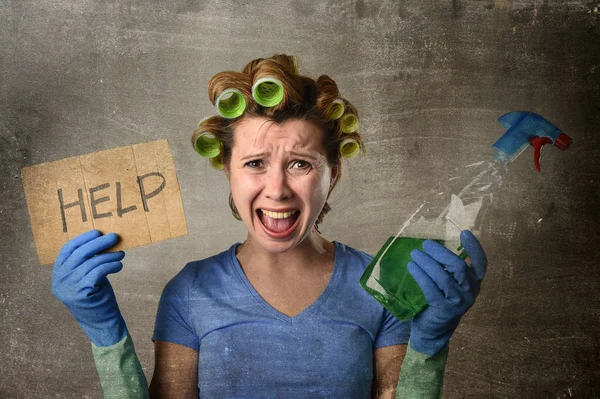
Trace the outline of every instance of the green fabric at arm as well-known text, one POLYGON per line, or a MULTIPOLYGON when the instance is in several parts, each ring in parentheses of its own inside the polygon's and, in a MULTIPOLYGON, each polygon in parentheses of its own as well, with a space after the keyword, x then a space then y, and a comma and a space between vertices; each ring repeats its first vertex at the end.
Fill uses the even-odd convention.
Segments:
POLYGON ((122 398, 126 399, 143 398, 149 398, 147 382, 139 361, 136 355, 132 339, 128 333, 125 338, 113 346, 98 347, 92 342, 92 350, 98 374, 99 375, 105 399, 111 399, 122 398))
POLYGON ((433 357, 423 354, 412 349, 409 342, 406 354, 401 368, 399 380, 396 393, 396 399, 406 399, 413 398, 417 399, 440 398, 442 393, 445 368, 448 355, 448 348, 433 357))

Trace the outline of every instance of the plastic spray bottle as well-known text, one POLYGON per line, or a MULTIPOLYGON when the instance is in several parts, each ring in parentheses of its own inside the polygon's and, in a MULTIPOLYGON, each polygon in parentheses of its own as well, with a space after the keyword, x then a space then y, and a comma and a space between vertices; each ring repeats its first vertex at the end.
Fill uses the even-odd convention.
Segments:
POLYGON ((478 162, 467 166, 446 182, 441 192, 422 204, 417 210, 404 224, 396 235, 389 238, 376 255, 365 271, 360 280, 361 286, 400 320, 409 320, 428 306, 420 288, 408 271, 407 266, 411 259, 410 254, 413 249, 422 249, 422 244, 425 239, 434 239, 464 259, 468 255, 461 249, 459 236, 461 230, 469 229, 478 237, 483 223, 483 218, 493 198, 493 192, 502 185, 502 178, 508 163, 513 161, 530 145, 534 147, 534 166, 540 172, 539 162, 541 146, 552 143, 559 149, 566 150, 573 140, 541 115, 525 111, 514 111, 501 116, 498 120, 508 130, 493 146, 493 160, 478 162))
POLYGON ((465 229, 469 229, 478 237, 484 215, 491 201, 494 190, 501 185, 502 177, 502 170, 496 163, 482 161, 465 167, 461 170, 462 176, 454 177, 444 184, 441 191, 420 206, 403 225, 395 236, 389 237, 368 266, 360 280, 361 286, 392 313, 397 318, 404 321, 411 319, 427 306, 425 298, 419 286, 408 271, 407 266, 411 259, 410 254, 413 249, 422 249, 422 243, 427 239, 436 240, 463 259, 467 256, 460 244, 460 232, 465 229))

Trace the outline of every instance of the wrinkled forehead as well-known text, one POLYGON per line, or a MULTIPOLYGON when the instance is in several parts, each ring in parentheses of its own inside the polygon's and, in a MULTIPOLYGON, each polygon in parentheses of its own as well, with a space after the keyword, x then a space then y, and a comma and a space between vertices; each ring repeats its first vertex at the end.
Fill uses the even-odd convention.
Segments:
POLYGON ((316 152, 324 154, 325 150, 323 144, 323 131, 318 125, 310 121, 302 120, 291 120, 282 124, 278 124, 264 118, 249 118, 240 123, 235 129, 235 134, 234 145, 232 150, 240 156, 250 153, 267 152, 280 152, 301 151, 316 152))

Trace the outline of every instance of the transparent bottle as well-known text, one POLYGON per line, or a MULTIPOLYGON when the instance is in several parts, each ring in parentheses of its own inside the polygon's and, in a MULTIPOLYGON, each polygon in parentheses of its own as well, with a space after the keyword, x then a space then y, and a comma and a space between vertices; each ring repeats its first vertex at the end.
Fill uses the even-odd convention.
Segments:
POLYGON ((423 240, 431 239, 440 243, 463 259, 468 256, 460 244, 460 231, 467 229, 479 236, 485 213, 492 201, 493 191, 501 185, 503 168, 499 163, 482 161, 465 167, 460 176, 452 177, 445 182, 440 183, 441 188, 419 207, 404 224, 397 234, 388 238, 366 269, 360 280, 361 286, 392 313, 397 318, 404 321, 411 319, 427 307, 427 303, 420 287, 409 272, 407 267, 411 259, 410 253, 415 249, 422 249, 423 240))

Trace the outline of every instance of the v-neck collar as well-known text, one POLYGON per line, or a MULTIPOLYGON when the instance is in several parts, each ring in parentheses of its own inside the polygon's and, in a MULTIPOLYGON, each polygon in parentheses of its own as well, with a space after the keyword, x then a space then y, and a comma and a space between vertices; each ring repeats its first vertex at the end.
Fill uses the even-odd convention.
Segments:
POLYGON ((334 288, 337 283, 340 270, 341 257, 342 255, 341 244, 336 241, 332 241, 334 244, 334 262, 332 274, 326 287, 319 297, 299 313, 292 317, 284 314, 276 309, 262 298, 248 279, 243 270, 236 256, 236 249, 242 243, 237 243, 232 246, 230 250, 230 259, 239 277, 255 300, 269 312, 278 318, 289 323, 300 320, 315 311, 327 298, 334 288))

